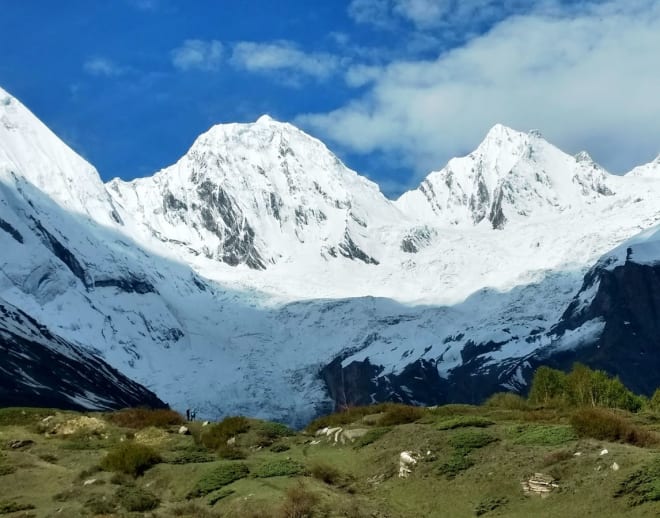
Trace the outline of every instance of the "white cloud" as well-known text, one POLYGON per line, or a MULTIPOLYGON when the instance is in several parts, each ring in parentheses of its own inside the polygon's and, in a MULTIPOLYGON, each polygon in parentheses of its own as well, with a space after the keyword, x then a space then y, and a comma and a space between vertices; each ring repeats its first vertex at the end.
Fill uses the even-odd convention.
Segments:
POLYGON ((107 58, 99 57, 95 57, 86 61, 83 65, 84 70, 89 74, 94 76, 115 77, 123 75, 128 71, 128 69, 117 64, 107 58))
MULTIPOLYGON (((450 0, 394 0, 393 11, 398 14, 409 20, 419 27, 431 26, 444 18, 450 11, 452 6, 450 0)), ((460 3, 464 5, 471 3, 468 0, 460 3)))
POLYGON ((178 69, 184 71, 193 70, 214 71, 218 69, 222 61, 224 51, 222 43, 216 40, 212 40, 208 41, 196 39, 190 39, 184 41, 182 45, 171 52, 172 64, 178 69))
POLYGON ((410 60, 394 62, 382 67, 352 67, 346 77, 350 84, 370 86, 365 95, 332 112, 301 116, 298 123, 322 134, 351 151, 361 153, 396 153, 419 173, 441 167, 448 158, 472 150, 493 124, 500 122, 521 130, 539 127, 549 140, 572 152, 585 148, 606 166, 617 172, 628 169, 635 163, 652 158, 660 148, 660 63, 657 58, 660 47, 660 3, 653 0, 614 0, 562 14, 557 8, 509 18, 462 46, 441 54, 434 60, 410 60))
POLYGON ((286 41, 278 41, 269 43, 241 42, 235 44, 231 60, 232 65, 253 72, 271 74, 288 74, 279 78, 297 81, 303 77, 309 77, 319 80, 326 79, 335 73, 341 64, 341 60, 336 56, 326 53, 306 53, 299 49, 294 43, 286 41))

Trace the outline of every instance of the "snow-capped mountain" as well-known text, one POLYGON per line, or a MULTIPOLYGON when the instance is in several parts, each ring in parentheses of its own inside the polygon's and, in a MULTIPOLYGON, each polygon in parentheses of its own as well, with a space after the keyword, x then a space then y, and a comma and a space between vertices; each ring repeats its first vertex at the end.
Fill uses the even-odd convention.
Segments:
POLYGON ((321 256, 328 260, 342 256, 371 264, 378 264, 378 244, 374 238, 380 226, 394 223, 404 217, 381 193, 376 185, 345 167, 323 144, 290 125, 277 122, 264 115, 254 124, 217 125, 199 137, 188 152, 175 164, 150 177, 126 182, 116 179, 107 186, 115 201, 138 220, 146 232, 191 254, 217 260, 233 266, 244 264, 253 269, 266 269, 269 265, 298 259, 302 256, 321 256))
POLYGON ((572 158, 545 141, 537 131, 524 134, 497 124, 474 152, 465 157, 452 159, 443 170, 430 174, 417 189, 403 194, 397 203, 404 213, 418 213, 421 218, 445 225, 476 225, 483 223, 500 230, 510 221, 559 213, 595 202, 603 197, 615 195, 609 180, 610 175, 594 162, 585 151, 572 158))
MULTIPOLYGON (((642 256, 642 242, 629 246, 626 240, 660 222, 660 168, 655 162, 624 176, 609 175, 584 153, 568 156, 533 132, 526 134, 496 125, 473 154, 454 160, 395 202, 387 200, 374 184, 345 167, 322 143, 290 125, 264 117, 252 124, 217 125, 197 139, 188 152, 175 164, 147 178, 103 184, 94 168, 58 139, 16 99, 0 91, 0 298, 69 343, 92 351, 127 376, 143 384, 176 408, 197 407, 201 416, 240 413, 301 423, 325 407, 390 399, 429 404, 450 401, 478 401, 502 387, 522 389, 533 365, 559 360, 609 336, 599 317, 585 318, 609 306, 598 303, 606 272, 601 257, 620 257, 624 269, 642 256)), ((655 264, 655 248, 644 265, 655 264)))

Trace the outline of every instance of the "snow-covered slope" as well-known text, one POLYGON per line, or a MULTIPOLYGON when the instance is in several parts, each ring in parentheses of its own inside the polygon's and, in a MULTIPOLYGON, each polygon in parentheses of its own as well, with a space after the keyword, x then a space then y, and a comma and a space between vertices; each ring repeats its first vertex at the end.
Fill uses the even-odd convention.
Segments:
POLYGON ((329 405, 387 398, 422 403, 478 400, 503 386, 523 388, 526 374, 542 352, 570 350, 605 335, 601 320, 571 318, 594 303, 600 284, 584 281, 599 258, 611 250, 626 264, 627 239, 660 222, 660 178, 654 165, 622 177, 611 176, 583 153, 572 158, 534 134, 522 134, 497 125, 474 153, 450 163, 396 202, 386 200, 375 185, 346 168, 323 144, 293 127, 265 117, 254 123, 216 126, 201 136, 178 162, 148 178, 102 184, 95 170, 52 134, 16 100, 2 92, 0 148, 0 297, 71 343, 92 349, 118 370, 150 388, 175 408, 196 407, 205 416, 235 413, 277 418, 298 424, 329 405))

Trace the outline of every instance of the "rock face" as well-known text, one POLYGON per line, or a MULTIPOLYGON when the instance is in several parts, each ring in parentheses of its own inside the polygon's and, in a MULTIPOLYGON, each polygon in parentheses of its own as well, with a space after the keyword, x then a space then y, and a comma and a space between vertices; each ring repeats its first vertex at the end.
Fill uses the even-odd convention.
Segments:
POLYGON ((660 384, 660 265, 638 264, 628 260, 622 265, 609 269, 598 266, 587 275, 582 292, 595 289, 595 294, 587 307, 582 307, 579 295, 569 307, 555 331, 562 336, 581 329, 593 322, 599 322, 602 330, 600 334, 579 347, 566 350, 551 347, 538 355, 538 361, 567 370, 576 360, 591 367, 617 374, 625 385, 639 393, 651 395, 660 384))
POLYGON ((98 409, 117 409, 126 407, 143 406, 162 408, 167 407, 155 394, 124 376, 87 350, 69 343, 52 333, 26 314, 6 303, 0 301, 0 402, 0 406, 41 406, 81 410, 98 409))

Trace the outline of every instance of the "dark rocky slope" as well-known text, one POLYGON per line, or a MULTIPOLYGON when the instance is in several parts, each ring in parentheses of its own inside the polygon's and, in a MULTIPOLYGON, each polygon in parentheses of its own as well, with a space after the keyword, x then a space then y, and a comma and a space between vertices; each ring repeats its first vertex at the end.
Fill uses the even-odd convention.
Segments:
POLYGON ((152 392, 118 372, 97 356, 55 335, 28 315, 7 303, 0 300, 0 406, 34 406, 81 410, 96 409, 114 409, 139 406, 162 408, 167 406, 152 392))

